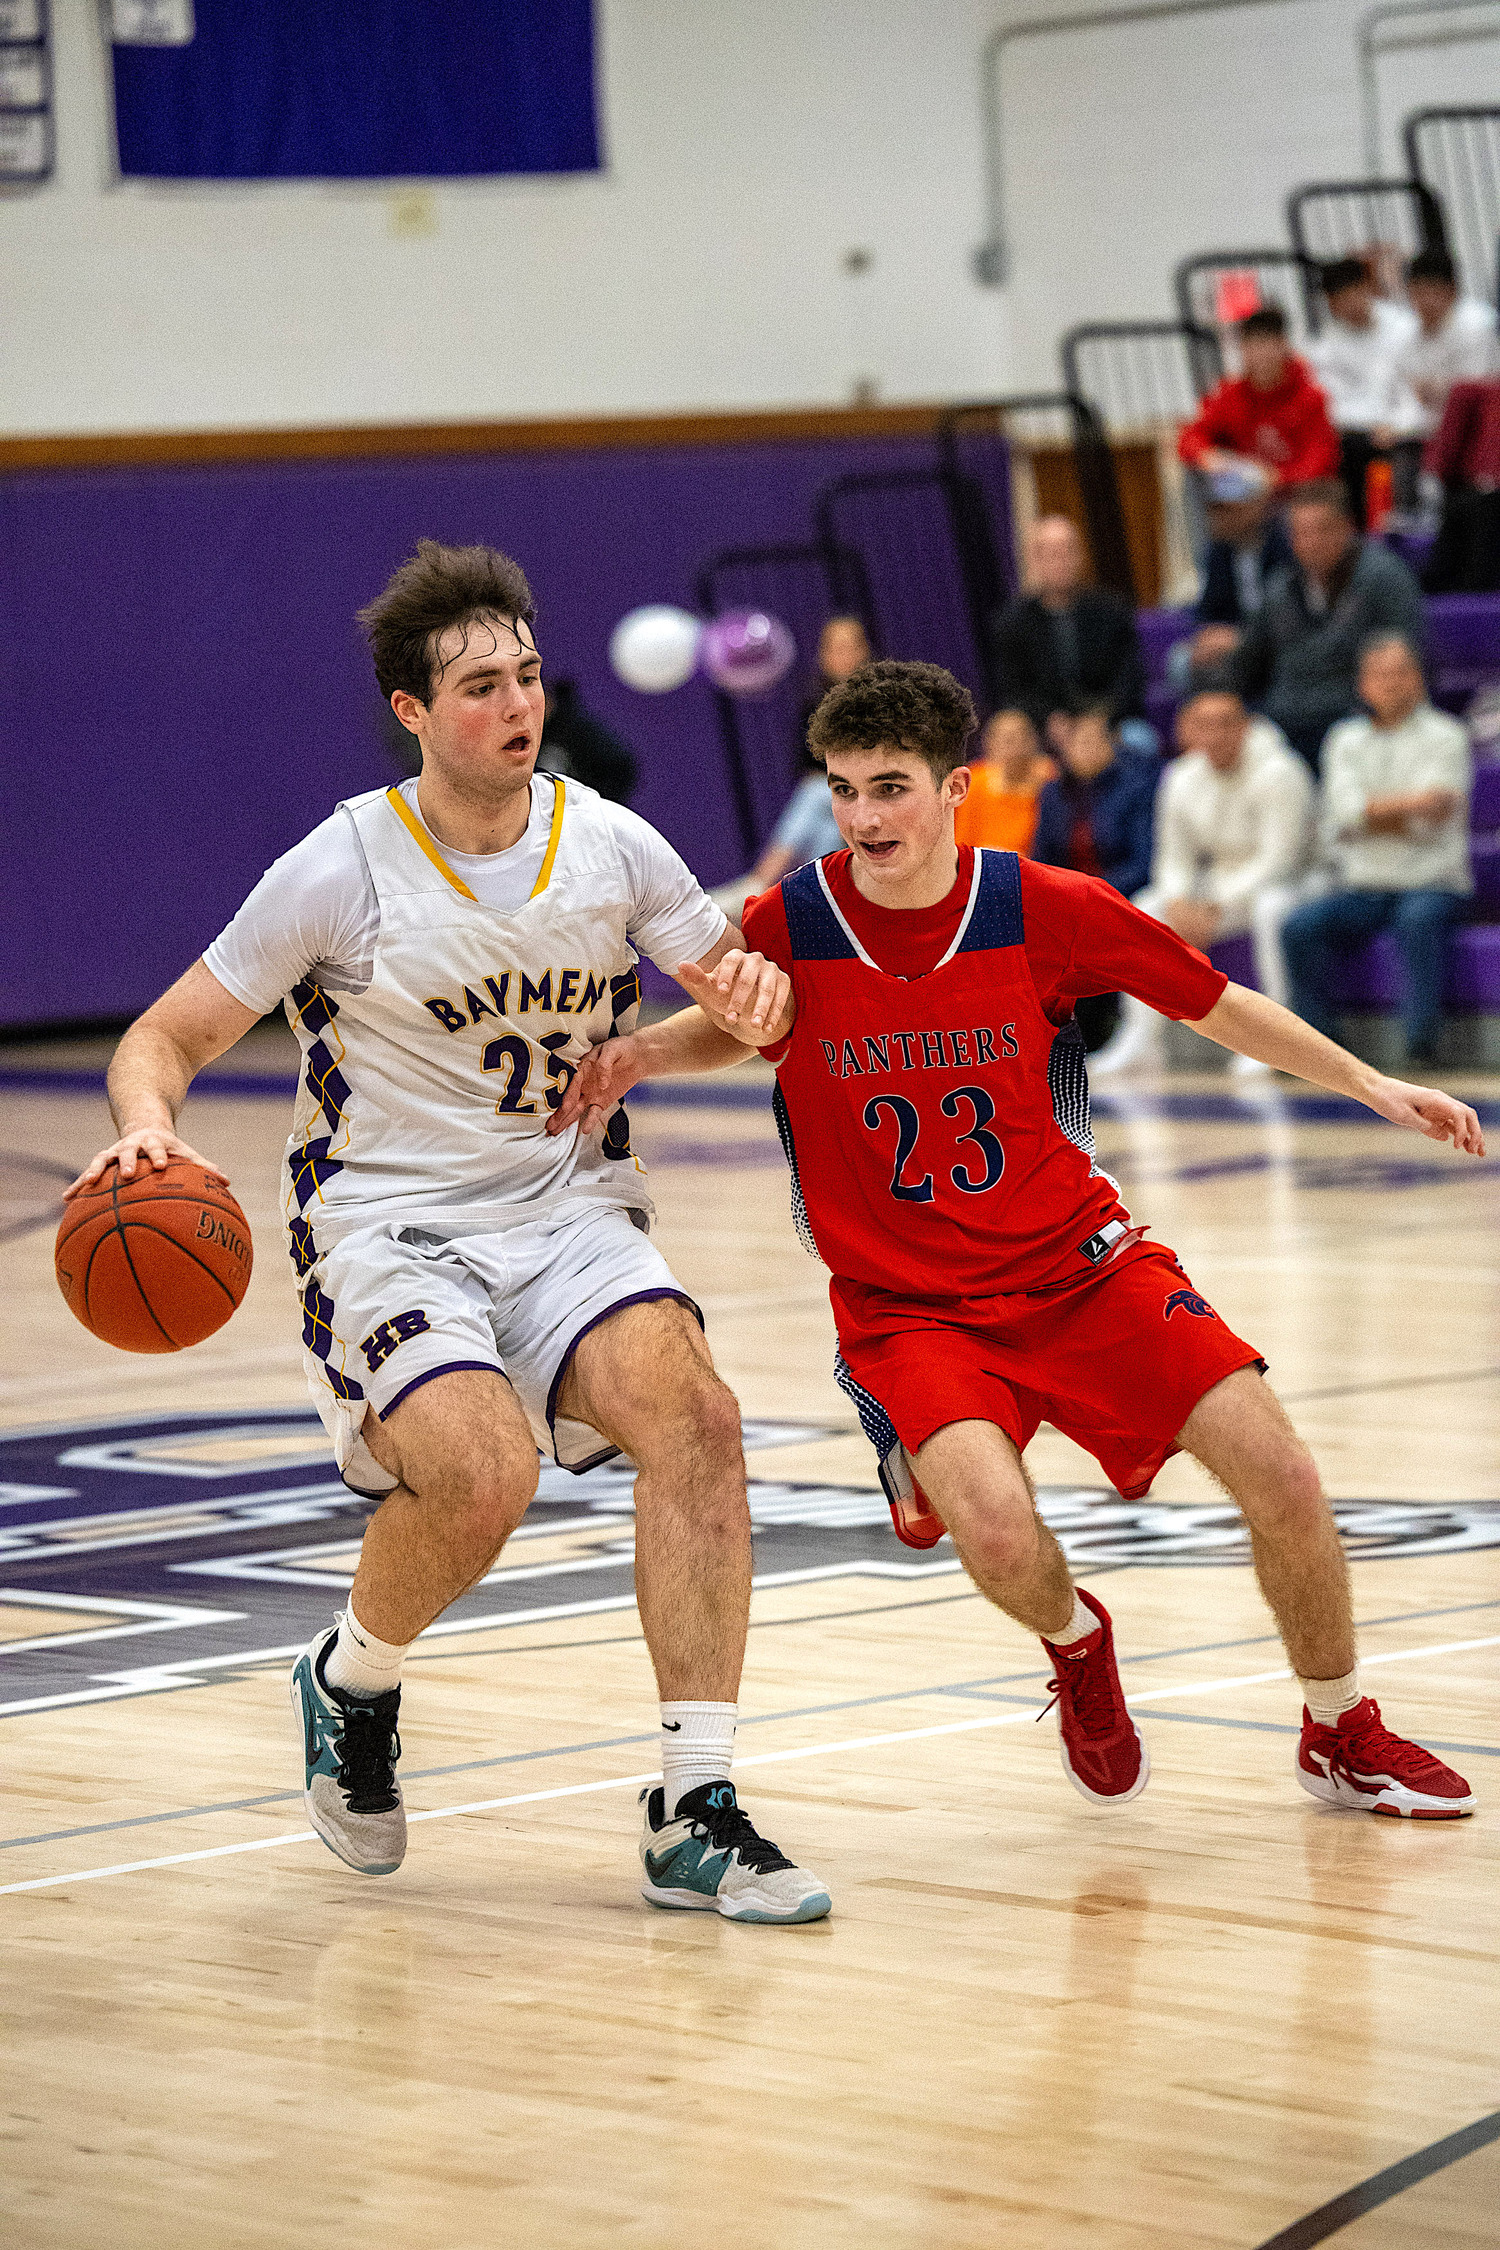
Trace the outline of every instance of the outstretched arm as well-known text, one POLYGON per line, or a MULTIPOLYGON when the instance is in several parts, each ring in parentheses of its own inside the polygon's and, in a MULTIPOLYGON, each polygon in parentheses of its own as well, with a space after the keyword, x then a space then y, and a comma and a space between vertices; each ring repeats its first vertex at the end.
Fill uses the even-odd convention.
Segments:
POLYGON ((123 1180, 133 1178, 141 1160, 160 1171, 175 1157, 201 1165, 211 1177, 227 1183, 228 1174, 177 1137, 174 1130, 178 1112, 196 1072, 229 1048, 259 1020, 257 1012, 229 994, 200 960, 125 1032, 108 1074, 108 1093, 119 1139, 96 1156, 65 1192, 68 1198, 93 1185, 115 1164, 123 1180))
POLYGON ((1451 1141, 1456 1150, 1478 1156, 1485 1154, 1484 1137, 1475 1111, 1446 1094, 1388 1077, 1362 1062, 1268 997, 1231 982, 1209 1013, 1189 1027, 1221 1045, 1361 1103, 1389 1121, 1437 1140, 1451 1141))
POLYGON ((585 1133, 596 1129, 633 1085, 648 1077, 692 1074, 731 1066, 786 1038, 796 1017, 789 976, 760 953, 746 953, 740 933, 731 925, 718 945, 698 963, 682 963, 674 974, 698 1004, 628 1037, 603 1041, 582 1060, 546 1130, 555 1136, 577 1122, 585 1133))

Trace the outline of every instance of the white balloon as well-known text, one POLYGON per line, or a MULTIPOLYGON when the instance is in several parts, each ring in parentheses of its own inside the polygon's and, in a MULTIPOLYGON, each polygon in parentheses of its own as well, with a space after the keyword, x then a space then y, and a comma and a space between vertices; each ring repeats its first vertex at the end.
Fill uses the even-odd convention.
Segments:
POLYGON ((696 615, 671 605, 655 604, 637 608, 622 618, 611 633, 608 658, 617 677, 640 692, 658 694, 672 691, 690 678, 696 668, 705 625, 696 615))

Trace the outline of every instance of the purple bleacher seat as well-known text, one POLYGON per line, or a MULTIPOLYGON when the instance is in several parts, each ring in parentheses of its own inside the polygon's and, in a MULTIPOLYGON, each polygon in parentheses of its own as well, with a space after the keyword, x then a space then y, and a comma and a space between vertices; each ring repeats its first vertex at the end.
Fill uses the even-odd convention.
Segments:
POLYGON ((1169 648, 1178 640, 1188 636, 1193 630, 1194 612, 1186 608, 1151 608, 1137 611, 1137 624, 1142 646, 1148 681, 1154 684, 1163 677, 1169 648))
POLYGON ((1428 597, 1427 608, 1431 662, 1437 699, 1450 708, 1459 708, 1478 687, 1500 680, 1500 594, 1453 594, 1428 597))
MULTIPOLYGON (((1448 1007, 1462 1013, 1500 1014, 1500 924, 1466 924, 1454 934, 1445 998, 1448 1007)), ((1345 1006, 1362 1011, 1390 1012, 1400 1004, 1400 963, 1393 938, 1384 934, 1346 960, 1339 981, 1339 997, 1345 1006)), ((1211 960, 1234 981, 1256 987, 1249 937, 1235 937, 1211 948, 1211 960)))
MULTIPOLYGON (((1500 681, 1500 594, 1454 594, 1429 597, 1427 604, 1430 649, 1436 693, 1446 707, 1461 707, 1478 686, 1500 681)), ((1193 611, 1179 608, 1141 609, 1137 619, 1146 663, 1148 682, 1152 689, 1163 687, 1168 649, 1192 631, 1193 611)))
POLYGON ((1500 834, 1474 834, 1471 839, 1470 854, 1475 883, 1475 908, 1488 918, 1500 904, 1500 834))
POLYGON ((1254 967, 1252 943, 1248 933, 1224 940, 1210 948, 1209 956, 1214 966, 1235 982, 1258 990, 1254 967))
POLYGON ((1481 835, 1500 828, 1500 763, 1486 762, 1476 764, 1470 815, 1471 830, 1481 835))

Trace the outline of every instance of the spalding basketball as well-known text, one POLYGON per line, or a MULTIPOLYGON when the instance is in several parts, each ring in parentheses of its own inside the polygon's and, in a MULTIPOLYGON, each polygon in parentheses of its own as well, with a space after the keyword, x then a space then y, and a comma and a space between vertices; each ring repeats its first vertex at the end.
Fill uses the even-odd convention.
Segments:
POLYGON ((197 1165, 177 1158, 157 1172, 144 1157, 134 1179, 121 1179, 117 1167, 67 1205, 54 1249, 57 1280, 71 1311, 97 1337, 124 1350, 164 1353, 198 1343, 223 1325, 242 1300, 253 1268, 249 1226, 235 1198, 197 1165))

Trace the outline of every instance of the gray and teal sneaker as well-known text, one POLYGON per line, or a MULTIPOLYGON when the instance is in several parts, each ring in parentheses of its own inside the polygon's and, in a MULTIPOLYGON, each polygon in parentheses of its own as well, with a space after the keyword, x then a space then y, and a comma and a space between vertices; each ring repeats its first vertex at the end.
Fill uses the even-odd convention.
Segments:
POLYGON ((681 1797, 674 1818, 666 1820, 662 1787, 642 1792, 646 1824, 640 1847, 644 1871, 641 1895, 657 1907, 716 1911, 732 1919, 768 1923, 800 1923, 828 1916, 832 1898, 817 1878, 792 1863, 775 1845, 760 1836, 738 1803, 732 1782, 705 1783, 681 1797))
POLYGON ((406 1822, 401 1791, 393 1770, 401 1752, 397 1726, 400 1698, 399 1686, 368 1701, 352 1698, 327 1682, 323 1670, 339 1629, 335 1626, 319 1633, 297 1661, 291 1679, 291 1702, 304 1743, 306 1808, 310 1824, 332 1852, 357 1872, 372 1875, 391 1873, 400 1866, 406 1850, 406 1822))

